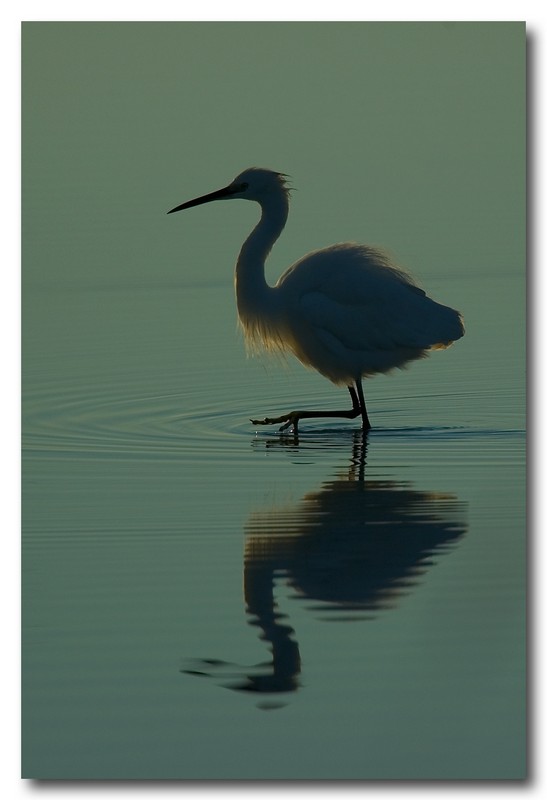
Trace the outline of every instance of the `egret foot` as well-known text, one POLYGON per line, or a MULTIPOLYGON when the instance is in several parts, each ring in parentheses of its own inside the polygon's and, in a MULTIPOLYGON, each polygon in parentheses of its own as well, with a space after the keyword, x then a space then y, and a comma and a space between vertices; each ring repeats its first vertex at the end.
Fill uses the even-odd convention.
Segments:
POLYGON ((362 419, 362 429, 365 431, 371 430, 371 426, 368 418, 362 386, 360 380, 356 380, 355 386, 351 385, 347 387, 351 397, 353 406, 351 410, 333 411, 308 411, 304 410, 291 412, 274 418, 267 417, 261 420, 250 420, 253 425, 260 425, 281 424, 280 432, 284 431, 292 426, 296 434, 298 431, 298 424, 301 419, 318 418, 331 418, 336 417, 349 419, 353 419, 360 415, 362 419))
MULTIPOLYGON (((322 418, 339 418, 353 419, 362 413, 360 408, 355 408, 348 411, 295 411, 273 418, 268 417, 261 420, 250 420, 252 424, 259 425, 271 425, 281 424, 280 432, 284 431, 292 426, 296 433, 298 430, 298 424, 301 419, 322 418)), ((368 427, 363 426, 366 431, 370 426, 368 424, 368 427)))
POLYGON ((287 430, 289 427, 293 426, 295 432, 297 432, 299 419, 303 416, 309 416, 311 412, 297 412, 288 413, 275 418, 270 418, 268 417, 261 420, 250 419, 251 423, 255 425, 267 425, 274 424, 272 425, 283 423, 280 428, 280 432, 287 430))

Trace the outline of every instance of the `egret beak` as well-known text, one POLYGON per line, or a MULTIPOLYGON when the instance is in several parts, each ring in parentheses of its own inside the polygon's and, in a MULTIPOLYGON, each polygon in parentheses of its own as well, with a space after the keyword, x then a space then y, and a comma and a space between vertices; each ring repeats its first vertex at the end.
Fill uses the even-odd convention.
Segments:
POLYGON ((169 214, 186 209, 212 201, 227 198, 241 191, 240 187, 232 185, 229 186, 181 204, 167 212, 169 214))

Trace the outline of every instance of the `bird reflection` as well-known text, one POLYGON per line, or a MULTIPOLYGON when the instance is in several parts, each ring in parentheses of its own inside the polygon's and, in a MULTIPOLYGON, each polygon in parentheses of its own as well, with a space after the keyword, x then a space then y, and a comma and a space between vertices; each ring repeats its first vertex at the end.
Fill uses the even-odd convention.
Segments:
MULTIPOLYGON (((274 590, 280 581, 290 586, 296 597, 308 603, 308 608, 326 619, 337 621, 374 618, 382 610, 395 607, 400 598, 414 589, 427 569, 465 533, 463 506, 453 495, 412 489, 411 485, 390 480, 365 480, 366 433, 359 431, 355 434, 352 459, 349 469, 302 498, 297 504, 257 511, 250 515, 245 527, 244 586, 246 609, 251 624, 261 629, 261 639, 270 644, 271 658, 267 663, 248 668, 216 661, 201 662, 199 669, 183 671, 210 675, 226 681, 222 684, 241 691, 268 693, 292 692, 298 688, 302 662, 294 631, 278 608, 274 590)), ((286 440, 287 446, 294 447, 296 442, 286 440)))

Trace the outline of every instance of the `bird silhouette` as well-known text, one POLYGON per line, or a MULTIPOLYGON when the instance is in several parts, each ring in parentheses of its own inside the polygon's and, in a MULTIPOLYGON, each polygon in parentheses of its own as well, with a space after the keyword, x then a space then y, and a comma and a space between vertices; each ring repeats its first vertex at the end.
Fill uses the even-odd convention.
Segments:
POLYGON ((340 243, 309 253, 287 269, 272 288, 266 281, 264 269, 267 256, 284 228, 288 216, 290 191, 285 174, 261 168, 251 168, 242 172, 226 187, 176 206, 168 214, 217 200, 242 199, 257 202, 261 208, 261 219, 243 244, 236 264, 235 287, 239 320, 250 348, 285 354, 290 352, 304 365, 312 368, 337 385, 348 386, 353 408, 340 411, 295 410, 281 416, 250 420, 254 424, 281 424, 280 431, 292 427, 297 432, 300 419, 341 417, 351 419, 360 416, 365 432, 370 426, 361 379, 399 367, 428 355, 431 350, 444 349, 465 334, 461 313, 429 298, 408 273, 393 262, 383 250, 364 244, 340 243))

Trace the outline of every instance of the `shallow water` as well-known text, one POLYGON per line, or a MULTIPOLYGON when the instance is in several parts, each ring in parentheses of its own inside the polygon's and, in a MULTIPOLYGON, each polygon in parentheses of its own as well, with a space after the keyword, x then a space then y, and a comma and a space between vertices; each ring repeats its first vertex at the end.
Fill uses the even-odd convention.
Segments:
POLYGON ((518 778, 525 774, 525 675, 524 304, 522 280, 500 276, 491 308, 484 307, 493 283, 480 277, 427 280, 432 295, 464 311, 468 334, 452 348, 396 374, 365 383, 373 430, 365 439, 352 421, 309 421, 296 437, 267 428, 253 429, 248 417, 284 412, 294 407, 339 408, 343 393, 300 366, 245 359, 229 285, 160 285, 136 288, 80 287, 28 288, 24 321, 24 775, 43 778, 387 778, 427 779, 518 778))

